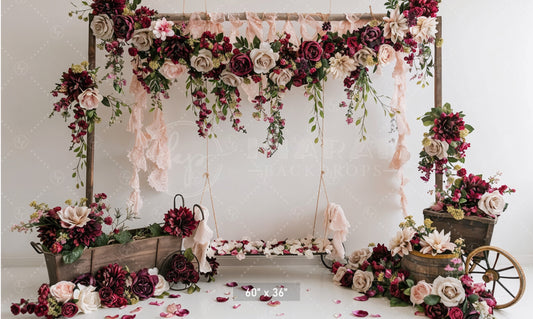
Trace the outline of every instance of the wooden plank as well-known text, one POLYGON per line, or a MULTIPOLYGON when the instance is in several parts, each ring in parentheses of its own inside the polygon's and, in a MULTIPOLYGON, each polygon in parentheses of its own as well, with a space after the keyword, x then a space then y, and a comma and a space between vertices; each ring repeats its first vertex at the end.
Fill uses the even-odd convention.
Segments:
MULTIPOLYGON (((438 45, 439 39, 442 39, 442 17, 438 15, 437 20, 437 29, 436 40, 434 46, 434 59, 435 57, 434 66, 434 107, 442 107, 442 47, 438 45)), ((439 191, 443 189, 443 173, 435 173, 435 201, 438 201, 438 195, 439 191)))
MULTIPOLYGON (((87 133, 87 141, 86 164, 85 195, 87 199, 87 205, 91 204, 93 199, 94 175, 94 157, 95 135, 95 124, 92 131, 87 133)), ((88 61, 90 70, 96 68, 96 39, 94 35, 90 26, 93 16, 91 14, 89 17, 88 30, 88 61)))

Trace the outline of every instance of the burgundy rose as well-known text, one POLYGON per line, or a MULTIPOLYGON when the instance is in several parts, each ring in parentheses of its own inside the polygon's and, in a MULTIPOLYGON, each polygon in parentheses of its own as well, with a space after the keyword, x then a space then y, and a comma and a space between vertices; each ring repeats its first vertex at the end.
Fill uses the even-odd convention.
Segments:
POLYGON ((92 243, 96 241, 96 238, 103 234, 101 230, 102 225, 95 220, 91 220, 83 227, 75 227, 68 230, 70 238, 72 238, 74 245, 77 246, 82 245, 87 247, 91 245, 92 243))
POLYGON ((55 242, 50 248, 50 252, 54 254, 57 254, 61 252, 63 248, 63 247, 60 242, 55 242))
POLYGON ((124 9, 126 5, 126 0, 96 0, 90 5, 93 10, 92 14, 95 15, 101 14, 116 15, 122 14, 124 9))
POLYGON ((48 305, 44 303, 40 303, 36 308, 34 313, 37 317, 41 317, 47 315, 48 311, 48 305))
POLYGON ((96 281, 90 272, 79 276, 72 282, 76 284, 81 284, 85 286, 96 286, 96 281))
POLYGON ((300 56, 307 60, 311 61, 316 62, 320 61, 323 51, 323 50, 319 43, 315 41, 305 41, 301 44, 300 51, 300 56))
POLYGON ((61 309, 61 315, 65 317, 70 318, 74 316, 78 313, 78 308, 76 304, 71 302, 68 302, 64 304, 61 309))
POLYGON ((230 69, 235 75, 240 76, 245 76, 249 74, 253 69, 253 64, 249 56, 243 53, 238 53, 232 57, 229 63, 230 69))
POLYGON ((48 284, 42 284, 39 289, 38 291, 39 297, 38 296, 39 303, 46 303, 47 301, 48 296, 50 292, 50 288, 48 284))
POLYGON ((155 289, 155 287, 158 282, 158 277, 149 274, 147 269, 142 269, 132 276, 133 278, 131 289, 132 293, 138 296, 141 300, 146 299, 152 297, 155 289))
POLYGON ((323 49, 325 53, 332 54, 335 50, 335 44, 332 42, 325 42, 323 45, 323 49))
POLYGON ((293 78, 293 84, 295 87, 299 87, 305 84, 306 84, 306 77, 305 73, 298 72, 293 78))
POLYGON ((426 305, 425 310, 425 315, 430 318, 433 319, 443 319, 447 316, 448 312, 448 308, 443 304, 442 303, 438 303, 438 304, 432 306, 426 305))
POLYGON ((119 39, 125 39, 125 41, 129 41, 131 38, 132 34, 134 30, 134 19, 130 16, 129 16, 118 15, 113 18, 115 35, 119 39))
POLYGON ((180 281, 178 273, 176 271, 170 270, 164 276, 167 281, 172 283, 176 283, 180 281))
POLYGON ((99 290, 99 296, 103 305, 110 308, 114 306, 116 302, 117 298, 117 296, 110 287, 104 287, 99 290))
POLYGON ((17 315, 20 314, 20 305, 15 303, 12 303, 11 308, 10 308, 13 315, 17 315))
POLYGON ((353 278, 354 274, 352 270, 351 269, 347 269, 340 281, 341 286, 346 287, 351 287, 353 284, 353 278))
POLYGON ((120 308, 121 307, 128 305, 128 300, 126 298, 122 297, 118 296, 114 305, 114 307, 120 308))
POLYGON ((337 261, 333 263, 332 268, 331 270, 333 274, 336 274, 338 269, 338 268, 343 266, 344 265, 337 261))
POLYGON ((26 309, 29 314, 33 314, 35 312, 37 305, 34 303, 29 303, 26 305, 26 309))
POLYGON ((371 256, 368 260, 370 262, 378 262, 384 260, 390 260, 392 257, 391 253, 387 247, 383 244, 378 244, 377 246, 373 248, 373 252, 371 256))
POLYGON ((457 307, 453 307, 449 309, 448 314, 449 318, 452 319, 463 319, 464 317, 464 315, 461 309, 457 307))
POLYGON ((347 38, 346 42, 350 56, 352 56, 363 47, 362 46, 360 43, 356 36, 347 38))
POLYGON ((120 296, 124 293, 124 289, 127 273, 127 271, 117 264, 110 264, 103 268, 96 273, 95 278, 98 287, 110 287, 111 291, 120 296))
POLYGON ((171 263, 172 270, 178 272, 176 273, 180 273, 186 271, 188 262, 185 256, 181 254, 175 254, 172 259, 172 265, 171 263))
POLYGON ((382 44, 384 39, 382 35, 382 29, 378 27, 367 27, 362 31, 361 36, 361 42, 365 45, 370 48, 373 48, 382 44))

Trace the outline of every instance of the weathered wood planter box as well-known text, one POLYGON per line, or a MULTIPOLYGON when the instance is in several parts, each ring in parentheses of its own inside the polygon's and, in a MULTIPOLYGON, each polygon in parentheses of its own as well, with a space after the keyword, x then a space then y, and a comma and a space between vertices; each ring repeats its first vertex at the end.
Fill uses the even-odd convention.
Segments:
POLYGON ((89 273, 93 274, 103 267, 113 263, 128 267, 130 271, 135 271, 146 268, 160 267, 164 259, 171 254, 181 249, 182 239, 174 236, 161 236, 137 240, 124 244, 116 244, 86 249, 80 258, 73 263, 67 265, 63 262, 61 254, 53 254, 49 252, 39 252, 44 254, 47 267, 49 279, 51 284, 64 280, 70 281, 82 274, 89 273))
POLYGON ((435 256, 431 255, 423 254, 417 251, 413 251, 408 255, 404 256, 401 261, 402 268, 409 270, 411 277, 416 281, 424 280, 428 283, 432 283, 434 279, 440 275, 445 276, 446 272, 444 269, 447 265, 451 264, 451 260, 456 256, 453 254, 440 254, 435 256))
POLYGON ((433 226, 440 230, 444 230, 447 232, 451 232, 451 240, 453 241, 458 238, 463 238, 465 241, 465 251, 468 253, 478 247, 483 246, 490 245, 494 227, 497 221, 494 219, 471 216, 466 216, 461 220, 456 220, 448 212, 438 212, 428 209, 423 210, 424 218, 430 218, 433 222, 433 226))

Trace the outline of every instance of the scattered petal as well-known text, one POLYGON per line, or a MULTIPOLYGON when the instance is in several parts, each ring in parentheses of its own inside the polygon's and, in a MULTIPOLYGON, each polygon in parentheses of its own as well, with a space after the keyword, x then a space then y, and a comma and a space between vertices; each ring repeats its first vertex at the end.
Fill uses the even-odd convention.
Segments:
POLYGON ((161 312, 160 315, 160 317, 166 318, 170 318, 174 316, 175 315, 171 313, 161 312))
POLYGON ((269 301, 267 304, 267 305, 275 307, 276 306, 280 305, 282 303, 279 301, 269 301))
POLYGON ((119 315, 118 314, 114 316, 110 316, 110 315, 104 317, 104 319, 115 319, 119 318, 119 315))
POLYGON ((214 291, 215 290, 206 290, 205 293, 210 293, 214 291))
POLYGON ((341 302, 341 300, 340 300, 336 299, 338 300, 334 300, 332 301, 336 304, 340 304, 341 302))
POLYGON ((309 288, 305 290, 308 292, 311 290, 309 288))
POLYGON ((368 317, 376 318, 380 318, 382 316, 378 314, 372 314, 368 317))
POLYGON ((181 304, 177 304, 173 303, 169 305, 168 304, 166 311, 171 314, 175 314, 177 311, 181 309, 181 304))
POLYGON ((136 315, 124 315, 120 318, 123 319, 132 319, 136 317, 136 315))
POLYGON ((182 296, 179 294, 171 294, 167 297, 172 298, 178 298, 182 296))
POLYGON ((130 311, 130 313, 136 313, 141 311, 142 309, 142 307, 138 307, 130 311))
POLYGON ((190 312, 186 309, 181 309, 174 313, 179 317, 182 317, 187 316, 190 312))
POLYGON ((221 297, 217 297, 216 300, 218 302, 225 302, 229 300, 229 298, 221 297))
POLYGON ((241 286, 242 289, 246 291, 250 290, 254 288, 252 285, 244 285, 246 286, 241 286))
POLYGON ((277 313, 276 315, 277 317, 282 316, 286 315, 284 314, 286 313, 277 313))
POLYGON ((148 303, 150 304, 148 305, 160 306, 164 304, 164 301, 153 301, 148 303))
POLYGON ((264 302, 264 301, 268 301, 272 299, 272 296, 262 295, 261 295, 259 299, 264 302))
POLYGON ((127 307, 127 305, 122 305, 124 306, 119 307, 119 309, 123 309, 127 307))
POLYGON ((421 311, 416 311, 415 314, 417 316, 425 316, 425 313, 421 311))
POLYGON ((229 287, 234 287, 238 286, 238 283, 236 282, 230 282, 226 283, 226 286, 229 287))
POLYGON ((236 309, 240 307, 242 305, 240 304, 235 304, 234 306, 233 304, 233 309, 236 309))
POLYGON ((227 295, 231 295, 231 292, 226 292, 223 294, 227 295))
POLYGON ((356 311, 352 311, 352 313, 354 316, 364 318, 362 317, 367 317, 369 313, 367 311, 361 310, 354 310, 356 311))
POLYGON ((334 318, 339 318, 343 315, 342 314, 338 313, 336 314, 334 314, 334 318))
POLYGON ((354 297, 353 299, 357 301, 366 301, 370 298, 366 295, 361 295, 363 296, 354 297))

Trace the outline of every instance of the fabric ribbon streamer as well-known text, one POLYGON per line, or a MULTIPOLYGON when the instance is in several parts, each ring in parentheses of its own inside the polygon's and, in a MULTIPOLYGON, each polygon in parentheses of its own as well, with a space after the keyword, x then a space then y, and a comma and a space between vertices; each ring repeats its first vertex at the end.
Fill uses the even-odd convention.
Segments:
POLYGON ((309 41, 316 40, 317 35, 322 31, 322 24, 318 21, 314 20, 314 18, 310 14, 306 14, 298 13, 298 22, 300 25, 300 33, 303 41, 309 41), (308 26, 312 30, 308 32, 308 26))
POLYGON ((207 24, 206 21, 202 20, 199 12, 194 12, 193 14, 192 12, 185 32, 189 34, 190 34, 191 37, 196 38, 200 38, 203 33, 206 29, 207 24))
POLYGON ((299 46, 300 44, 299 38, 297 35, 293 25, 291 21, 287 19, 283 27, 283 32, 289 34, 290 36, 289 42, 296 46, 299 46))
POLYGON ((260 19, 256 13, 252 12, 246 12, 247 23, 248 23, 246 30, 246 37, 250 43, 252 42, 255 36, 257 36, 262 43, 264 41, 262 20, 260 19))
POLYGON ((148 181, 151 187, 160 192, 168 191, 168 170, 171 166, 170 153, 168 146, 167 128, 163 116, 162 109, 156 108, 154 112, 154 121, 145 129, 151 138, 150 145, 146 152, 146 157, 155 164, 156 168, 151 173, 148 178, 148 181))
POLYGON ((239 29, 244 23, 244 21, 242 21, 231 14, 229 14, 228 17, 229 21, 231 25, 231 29, 229 38, 231 43, 235 43, 236 41, 236 39, 239 34, 239 29))
POLYGON ((347 219, 341 206, 337 204, 333 203, 329 203, 324 213, 324 220, 325 224, 324 227, 326 233, 324 237, 326 239, 328 230, 333 231, 332 243, 334 250, 331 257, 336 260, 340 260, 344 258, 345 254, 345 250, 343 244, 346 241, 348 232, 350 225, 347 219))
POLYGON ((277 15, 274 13, 267 13, 266 15, 265 13, 264 19, 267 23, 269 27, 267 38, 268 42, 272 42, 277 39, 276 34, 276 24, 275 26, 277 15))
POLYGON ((408 181, 404 176, 402 167, 410 159, 410 154, 405 144, 405 137, 410 134, 410 129, 406 117, 406 99, 405 95, 406 91, 406 77, 407 69, 403 59, 403 53, 399 52, 396 52, 396 64, 392 75, 395 81, 395 89, 392 101, 393 111, 397 114, 396 116, 398 128, 398 139, 395 152, 389 167, 398 171, 400 182, 399 194, 401 199, 401 205, 404 216, 407 216, 407 199, 404 191, 404 187, 408 181))
POLYGON ((219 12, 216 13, 208 13, 209 19, 206 26, 206 31, 210 31, 212 33, 216 35, 216 34, 223 33, 223 28, 222 24, 225 20, 224 16, 226 14, 219 12))
POLYGON ((209 212, 205 206, 201 206, 201 211, 198 206, 194 205, 193 212, 195 220, 199 222, 198 226, 193 232, 191 236, 183 239, 183 245, 184 249, 191 248, 194 255, 198 258, 199 264, 199 268, 200 272, 207 273, 211 271, 211 268, 207 259, 207 252, 209 248, 210 241, 212 238, 214 233, 213 232, 208 225, 207 220, 208 222, 209 212), (203 219, 202 216, 202 210, 203 212, 203 219))
POLYGON ((350 31, 350 32, 355 30, 359 28, 355 25, 360 18, 360 14, 352 13, 346 13, 346 19, 342 21, 338 21, 337 23, 332 23, 332 30, 333 32, 337 32, 340 34, 344 34, 350 31))

